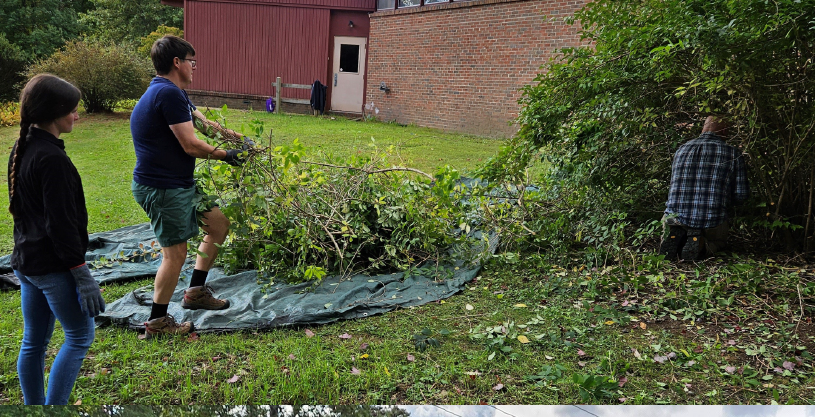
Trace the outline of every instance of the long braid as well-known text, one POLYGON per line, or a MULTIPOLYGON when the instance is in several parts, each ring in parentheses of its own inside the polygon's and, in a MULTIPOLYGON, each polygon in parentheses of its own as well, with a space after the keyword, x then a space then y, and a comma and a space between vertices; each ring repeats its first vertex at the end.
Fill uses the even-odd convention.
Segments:
POLYGON ((20 163, 20 161, 25 150, 26 141, 30 130, 30 123, 26 122, 21 122, 20 135, 14 146, 12 161, 12 165, 9 174, 9 205, 8 209, 14 218, 19 213, 16 213, 13 207, 17 178, 17 168, 20 163))
POLYGON ((51 122, 61 117, 69 115, 77 106, 81 98, 81 93, 75 86, 60 78, 50 74, 40 74, 31 78, 23 89, 20 96, 20 135, 15 144, 12 152, 9 170, 9 211, 15 219, 22 214, 15 209, 15 198, 20 186, 20 173, 22 157, 26 150, 28 142, 33 131, 32 126, 51 122))

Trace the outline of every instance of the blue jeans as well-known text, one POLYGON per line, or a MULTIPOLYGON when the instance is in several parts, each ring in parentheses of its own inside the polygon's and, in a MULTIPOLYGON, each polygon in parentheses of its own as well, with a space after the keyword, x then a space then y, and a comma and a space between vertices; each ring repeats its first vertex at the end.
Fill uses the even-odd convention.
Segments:
POLYGON ((18 271, 13 271, 21 283, 21 297, 24 322, 24 332, 17 367, 25 405, 64 405, 68 403, 71 392, 86 354, 94 338, 94 319, 81 312, 75 282, 71 273, 67 271, 39 276, 26 276, 18 271), (45 393, 44 376, 46 350, 54 330, 55 319, 60 321, 65 334, 65 340, 52 365, 48 383, 47 397, 45 393))

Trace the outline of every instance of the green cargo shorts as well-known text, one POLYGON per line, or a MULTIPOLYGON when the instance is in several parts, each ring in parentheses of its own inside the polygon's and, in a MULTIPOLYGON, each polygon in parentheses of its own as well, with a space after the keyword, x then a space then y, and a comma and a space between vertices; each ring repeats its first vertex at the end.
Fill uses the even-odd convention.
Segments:
POLYGON ((132 181, 131 188, 134 198, 150 219, 152 227, 159 243, 163 247, 167 247, 182 243, 199 235, 199 227, 197 221, 196 203, 198 199, 196 187, 176 189, 161 189, 142 185, 132 181))

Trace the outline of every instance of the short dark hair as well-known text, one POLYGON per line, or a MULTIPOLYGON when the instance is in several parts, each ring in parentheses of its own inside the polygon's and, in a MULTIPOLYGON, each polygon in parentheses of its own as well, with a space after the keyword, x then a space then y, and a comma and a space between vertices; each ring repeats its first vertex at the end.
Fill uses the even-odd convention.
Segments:
POLYGON ((151 48, 150 55, 157 74, 161 75, 165 75, 169 73, 173 67, 174 58, 185 59, 188 54, 195 57, 195 51, 191 44, 183 39, 172 35, 167 35, 155 41, 151 48))

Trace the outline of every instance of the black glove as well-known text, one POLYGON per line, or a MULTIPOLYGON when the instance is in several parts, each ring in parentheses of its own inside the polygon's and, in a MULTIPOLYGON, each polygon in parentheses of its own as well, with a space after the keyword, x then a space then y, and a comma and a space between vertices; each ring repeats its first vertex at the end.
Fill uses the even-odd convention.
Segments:
POLYGON ((231 149, 226 151, 226 156, 222 160, 227 163, 233 166, 240 166, 246 161, 243 157, 245 150, 241 149, 231 149))
POLYGON ((249 137, 247 136, 243 136, 243 140, 244 144, 243 143, 242 150, 247 151, 252 148, 256 145, 254 141, 249 137))
POLYGON ((78 298, 82 312, 89 315, 90 317, 94 317, 105 311, 105 303, 99 287, 97 283, 91 275, 88 265, 84 264, 81 266, 70 270, 76 283, 78 298))

